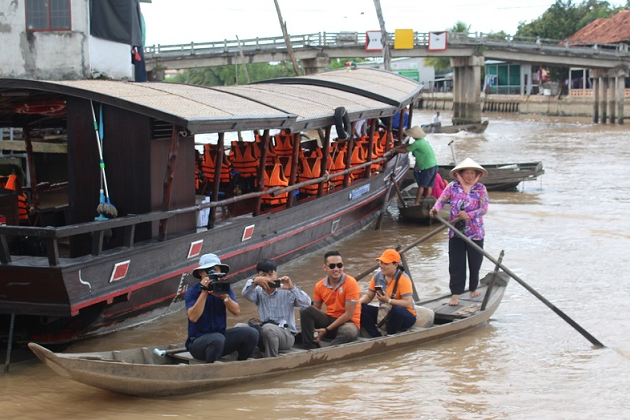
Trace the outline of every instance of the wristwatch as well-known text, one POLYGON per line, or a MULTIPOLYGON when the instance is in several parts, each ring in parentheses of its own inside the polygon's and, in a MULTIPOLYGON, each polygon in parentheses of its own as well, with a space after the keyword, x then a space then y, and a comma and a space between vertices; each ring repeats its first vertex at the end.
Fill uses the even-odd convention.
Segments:
POLYGON ((223 301, 225 302, 223 303, 227 303, 229 301, 230 297, 228 295, 223 301))

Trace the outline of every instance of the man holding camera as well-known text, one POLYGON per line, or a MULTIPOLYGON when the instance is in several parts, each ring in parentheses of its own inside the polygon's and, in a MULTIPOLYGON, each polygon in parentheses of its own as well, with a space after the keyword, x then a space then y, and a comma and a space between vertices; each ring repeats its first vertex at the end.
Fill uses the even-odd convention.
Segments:
POLYGON ((256 347, 258 340, 258 330, 249 327, 225 329, 227 325, 226 308, 232 314, 236 316, 240 315, 240 308, 229 283, 220 279, 229 272, 229 266, 221 263, 220 259, 214 254, 205 254, 200 259, 198 268, 193 271, 193 276, 201 280, 189 288, 185 295, 185 301, 188 319, 188 337, 185 346, 194 358, 211 363, 222 357, 235 351, 238 353, 237 360, 245 360, 251 357, 256 347))
POLYGON ((297 332, 294 312, 294 308, 307 308, 311 302, 310 297, 296 285, 292 281, 288 276, 277 277, 277 266, 274 261, 266 259, 261 261, 256 265, 257 276, 252 279, 248 280, 242 291, 243 297, 257 305, 260 317, 263 322, 261 329, 261 345, 264 357, 277 357, 280 350, 288 350, 293 346, 297 332))

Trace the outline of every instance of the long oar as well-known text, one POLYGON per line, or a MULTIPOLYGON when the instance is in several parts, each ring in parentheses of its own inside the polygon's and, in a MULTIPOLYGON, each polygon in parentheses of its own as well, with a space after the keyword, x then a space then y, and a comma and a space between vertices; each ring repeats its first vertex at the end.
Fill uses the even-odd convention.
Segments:
POLYGON ((595 338, 569 317, 530 286, 500 262, 498 261, 458 230, 451 224, 438 215, 436 215, 436 219, 451 230, 468 244, 491 261, 535 296, 551 309, 593 344, 597 347, 601 348, 605 347, 602 343, 595 338))
MULTIPOLYGON (((426 235, 415 241, 411 244, 401 249, 401 246, 396 247, 397 251, 402 254, 406 252, 412 248, 416 246, 446 229, 446 226, 440 226, 432 231, 426 235)), ((369 268, 355 277, 357 281, 361 279, 375 271, 380 265, 376 264, 369 268)))

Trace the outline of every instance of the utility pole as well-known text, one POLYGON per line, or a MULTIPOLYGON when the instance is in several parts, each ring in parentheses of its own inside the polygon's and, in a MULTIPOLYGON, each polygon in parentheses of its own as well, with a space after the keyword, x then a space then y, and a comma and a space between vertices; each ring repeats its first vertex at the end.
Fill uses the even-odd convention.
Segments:
POLYGON ((374 0, 376 12, 378 18, 382 36, 383 51, 383 55, 384 69, 390 72, 391 68, 391 58, 389 48, 389 44, 388 37, 382 12, 380 2, 380 0, 374 0))
POLYGON ((302 74, 292 49, 291 43, 285 23, 282 17, 280 8, 278 0, 274 0, 275 5, 280 24, 287 49, 287 51, 292 62, 295 72, 297 76, 301 76, 302 74))
MULTIPOLYGON (((242 46, 239 38, 237 34, 236 38, 238 43, 239 52, 242 64, 245 74, 246 77, 246 81, 249 85, 250 81, 250 80, 248 72, 246 65, 246 61, 243 52, 242 46)), ((237 73, 237 77, 238 79, 238 75, 237 73)))

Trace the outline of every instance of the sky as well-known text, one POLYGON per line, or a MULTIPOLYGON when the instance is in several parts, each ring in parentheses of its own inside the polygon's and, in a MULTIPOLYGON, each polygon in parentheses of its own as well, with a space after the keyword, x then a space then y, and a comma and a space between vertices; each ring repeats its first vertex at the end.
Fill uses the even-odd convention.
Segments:
MULTIPOLYGON (((282 36, 282 32, 273 0, 152 0, 152 3, 140 3, 147 28, 146 45, 166 45, 227 40, 282 36)), ((548 0, 441 0, 436 1, 416 0, 380 0, 387 31, 393 32, 397 29, 412 29, 417 32, 443 31, 462 21, 469 25, 472 32, 496 32, 503 31, 511 35, 515 33, 520 22, 530 22, 541 16, 556 1, 548 0)), ((373 0, 278 0, 283 18, 290 34, 295 35, 323 32, 361 31, 380 30, 373 0)))

